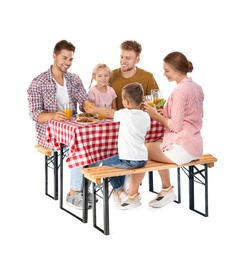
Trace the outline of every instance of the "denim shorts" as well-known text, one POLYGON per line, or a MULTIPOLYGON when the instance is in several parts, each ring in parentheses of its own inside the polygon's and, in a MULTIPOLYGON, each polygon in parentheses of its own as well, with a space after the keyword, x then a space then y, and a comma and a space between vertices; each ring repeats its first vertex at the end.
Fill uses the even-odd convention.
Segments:
MULTIPOLYGON (((116 168, 127 169, 139 168, 145 166, 147 162, 147 160, 141 160, 137 161, 133 160, 121 160, 118 155, 115 155, 104 160, 102 164, 104 166, 111 166, 116 168)), ((115 177, 109 179, 110 181, 110 183, 115 191, 117 191, 123 189, 125 179, 125 175, 121 176, 115 177)))

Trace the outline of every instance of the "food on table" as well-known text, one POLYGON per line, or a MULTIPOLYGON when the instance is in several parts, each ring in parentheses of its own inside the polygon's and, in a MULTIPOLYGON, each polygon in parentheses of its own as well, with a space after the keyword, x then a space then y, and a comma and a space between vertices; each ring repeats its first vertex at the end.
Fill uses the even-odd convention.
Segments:
POLYGON ((93 122, 96 120, 92 117, 77 117, 76 121, 79 122, 93 122))
POLYGON ((158 108, 156 109, 163 108, 165 103, 166 103, 166 99, 163 100, 158 103, 157 103, 156 107, 158 108))
POLYGON ((79 118, 84 117, 94 117, 97 115, 93 114, 92 114, 86 112, 78 114, 78 117, 81 117, 79 118))

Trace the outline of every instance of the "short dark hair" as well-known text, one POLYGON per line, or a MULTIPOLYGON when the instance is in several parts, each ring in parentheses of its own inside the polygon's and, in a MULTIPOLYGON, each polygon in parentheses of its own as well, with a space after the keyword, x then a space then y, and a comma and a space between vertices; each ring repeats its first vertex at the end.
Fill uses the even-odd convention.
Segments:
POLYGON ((67 41, 68 40, 62 40, 58 42, 57 42, 54 48, 53 52, 57 55, 61 52, 62 48, 63 49, 70 51, 75 52, 75 47, 72 43, 67 41))
POLYGON ((136 82, 132 83, 130 83, 126 85, 122 88, 122 95, 124 99, 128 99, 128 100, 136 105, 140 105, 142 103, 144 94, 143 88, 141 84, 136 82))
POLYGON ((123 41, 125 42, 121 43, 121 50, 125 50, 134 51, 138 57, 139 56, 140 56, 142 49, 141 44, 135 41, 131 40, 126 40, 128 41, 123 41))

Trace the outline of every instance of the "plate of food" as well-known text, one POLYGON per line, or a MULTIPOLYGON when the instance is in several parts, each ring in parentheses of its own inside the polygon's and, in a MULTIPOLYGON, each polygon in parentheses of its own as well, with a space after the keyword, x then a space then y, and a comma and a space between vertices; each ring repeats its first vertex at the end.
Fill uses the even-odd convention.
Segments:
POLYGON ((94 118, 98 116, 97 114, 93 114, 85 112, 79 114, 76 116, 80 118, 84 117, 88 117, 89 118, 94 117, 94 118))
POLYGON ((77 123, 86 125, 88 124, 92 124, 96 123, 100 121, 98 118, 90 117, 77 117, 75 121, 77 123))

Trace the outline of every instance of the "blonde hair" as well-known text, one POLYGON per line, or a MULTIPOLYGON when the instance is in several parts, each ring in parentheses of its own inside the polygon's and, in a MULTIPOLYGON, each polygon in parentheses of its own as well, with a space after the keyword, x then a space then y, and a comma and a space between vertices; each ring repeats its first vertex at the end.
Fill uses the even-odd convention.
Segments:
POLYGON ((92 76, 89 88, 93 85, 92 84, 93 80, 95 80, 97 70, 102 68, 107 69, 107 70, 109 74, 110 78, 109 82, 111 82, 112 74, 112 73, 109 67, 107 67, 109 66, 103 63, 98 63, 94 68, 92 72, 92 76))

